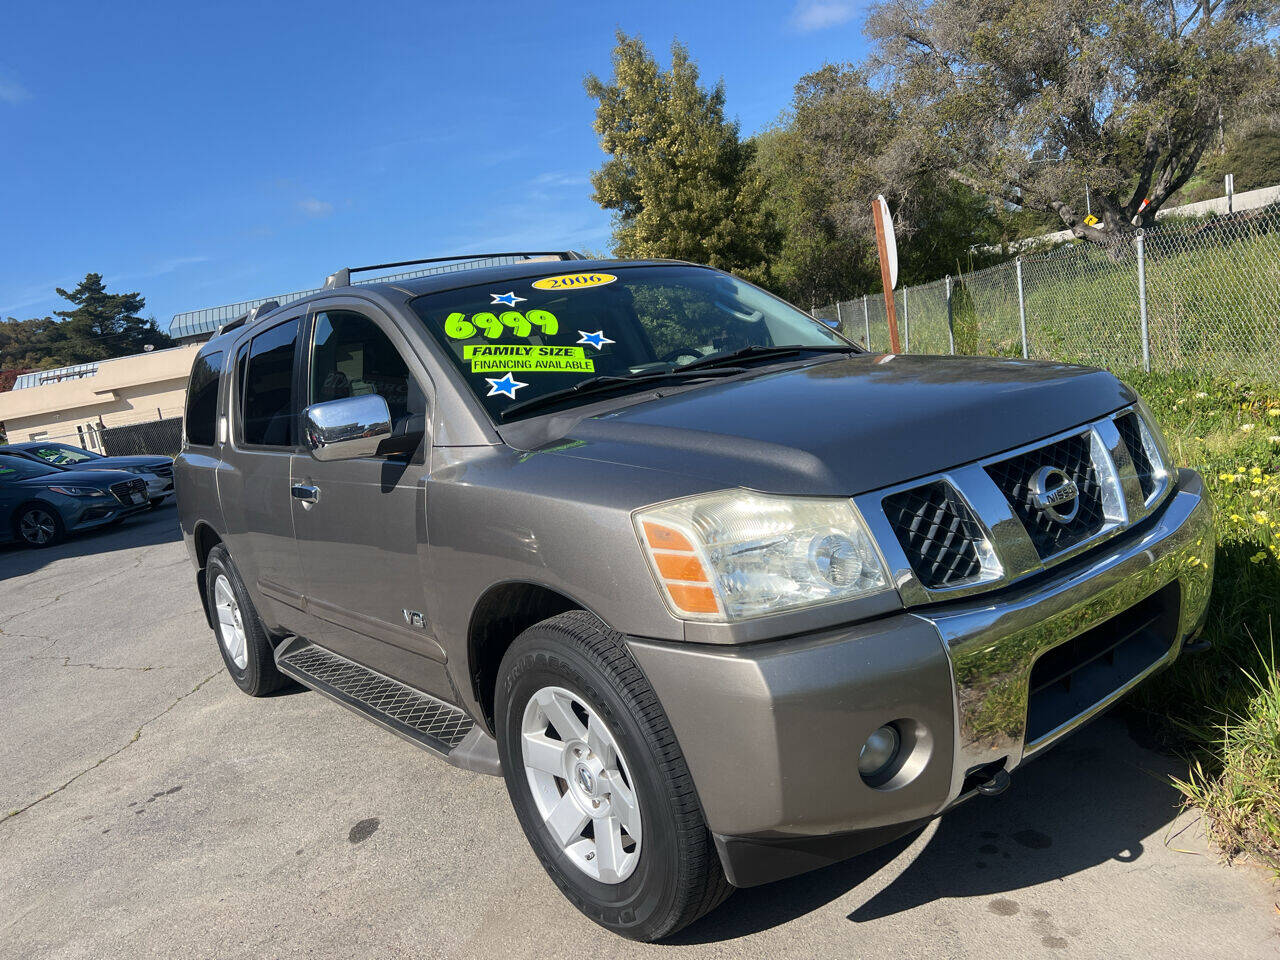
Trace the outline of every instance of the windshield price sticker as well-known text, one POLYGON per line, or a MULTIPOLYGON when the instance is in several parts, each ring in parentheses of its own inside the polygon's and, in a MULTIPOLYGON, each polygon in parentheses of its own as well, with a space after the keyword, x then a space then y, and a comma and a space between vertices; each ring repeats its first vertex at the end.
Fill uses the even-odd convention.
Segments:
POLYGON ((477 336, 477 328, 487 339, 498 339, 507 328, 518 337, 529 337, 536 326, 544 335, 553 336, 559 331, 558 320, 550 311, 535 309, 524 312, 509 310, 501 313, 483 312, 472 315, 469 319, 466 314, 459 312, 450 313, 444 324, 444 331, 450 339, 463 340, 477 336))
POLYGON ((602 286, 616 281, 617 277, 609 273, 580 273, 560 275, 542 278, 532 283, 533 288, 543 290, 571 290, 602 286))
POLYGON ((480 344, 464 346, 464 359, 470 360, 472 374, 499 372, 553 372, 594 373, 594 361, 586 356, 583 347, 532 345, 496 345, 480 344))

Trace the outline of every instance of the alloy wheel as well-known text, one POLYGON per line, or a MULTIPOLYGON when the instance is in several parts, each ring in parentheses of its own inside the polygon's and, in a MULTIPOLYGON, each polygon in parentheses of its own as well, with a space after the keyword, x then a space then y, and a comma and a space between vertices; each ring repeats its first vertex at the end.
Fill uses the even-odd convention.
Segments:
POLYGON ((214 581, 214 604, 218 622, 218 637, 228 657, 239 670, 244 670, 248 662, 248 648, 241 610, 230 582, 225 575, 219 574, 214 581))
POLYGON ((609 884, 621 883, 634 872, 640 857, 642 831, 639 801, 627 764, 610 729, 580 696, 562 687, 542 687, 529 700, 523 712, 521 746, 525 770, 535 804, 554 843, 576 867, 592 879, 609 884))
POLYGON ((39 546, 49 543, 57 533, 56 520, 48 511, 41 508, 32 508, 24 513, 19 522, 20 533, 23 539, 29 544, 39 546))

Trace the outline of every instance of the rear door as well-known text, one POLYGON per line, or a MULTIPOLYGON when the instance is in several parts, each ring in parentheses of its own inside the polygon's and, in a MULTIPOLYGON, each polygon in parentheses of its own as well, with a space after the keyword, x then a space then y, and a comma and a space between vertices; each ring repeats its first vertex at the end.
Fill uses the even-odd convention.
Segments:
POLYGON ((294 532, 291 489, 291 462, 299 450, 298 403, 300 316, 258 331, 237 349, 232 384, 230 442, 223 447, 224 468, 219 475, 219 491, 227 528, 227 546, 259 609, 271 628, 302 632, 306 627, 303 608, 304 584, 294 532))
POLYGON ((400 454, 321 463, 305 453, 294 461, 293 483, 307 489, 316 502, 294 501, 293 514, 306 587, 308 611, 322 645, 432 692, 450 695, 442 667, 444 653, 429 631, 431 597, 423 575, 422 552, 426 542, 424 496, 430 444, 426 431, 430 381, 401 333, 383 312, 360 300, 346 299, 322 302, 309 316, 303 405, 375 393, 387 400, 395 435, 411 437, 412 448, 400 454))

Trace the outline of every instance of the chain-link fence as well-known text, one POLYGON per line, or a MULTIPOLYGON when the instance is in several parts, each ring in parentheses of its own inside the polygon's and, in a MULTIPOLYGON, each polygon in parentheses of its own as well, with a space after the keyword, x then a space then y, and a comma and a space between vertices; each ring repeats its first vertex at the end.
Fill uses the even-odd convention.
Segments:
MULTIPOLYGON (((1280 378, 1280 206, 1204 220, 1167 221, 1110 250, 1083 241, 966 274, 894 291, 902 352, 975 354, 1063 360, 1121 369, 1186 370, 1280 378)), ((875 351, 889 351, 890 342, 883 295, 868 296, 818 309, 817 316, 838 323, 845 334, 875 351)))
POLYGON ((157 408, 151 416, 138 412, 133 415, 131 422, 107 425, 101 420, 90 420, 77 424, 63 423, 50 428, 9 431, 7 440, 11 443, 36 441, 67 444, 106 456, 160 455, 174 457, 181 447, 182 413, 181 408, 162 410, 157 408))

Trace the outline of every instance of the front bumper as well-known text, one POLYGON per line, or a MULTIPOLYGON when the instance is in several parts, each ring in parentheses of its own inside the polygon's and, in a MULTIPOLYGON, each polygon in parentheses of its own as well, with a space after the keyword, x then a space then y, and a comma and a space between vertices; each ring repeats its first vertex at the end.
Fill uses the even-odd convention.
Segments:
POLYGON ((1211 586, 1215 539, 1211 510, 1198 474, 1183 470, 1176 491, 1156 514, 1131 531, 1027 585, 821 633, 734 647, 689 645, 629 639, 629 647, 661 699, 685 755, 729 879, 741 887, 792 875, 882 844, 939 814, 971 793, 983 771, 1014 768, 1102 711, 1144 678, 1172 662, 1203 623, 1211 586), (1129 658, 1113 654, 1115 673, 1096 665, 1069 696, 1031 695, 1033 665, 1052 648, 1060 660, 1068 641, 1086 648, 1095 636, 1126 628, 1128 611, 1151 608, 1156 614, 1129 658), (856 770, 857 752, 873 730, 894 720, 905 734, 901 765, 888 782, 870 787, 856 770))

